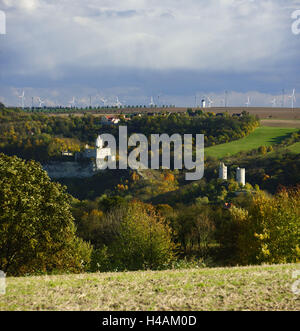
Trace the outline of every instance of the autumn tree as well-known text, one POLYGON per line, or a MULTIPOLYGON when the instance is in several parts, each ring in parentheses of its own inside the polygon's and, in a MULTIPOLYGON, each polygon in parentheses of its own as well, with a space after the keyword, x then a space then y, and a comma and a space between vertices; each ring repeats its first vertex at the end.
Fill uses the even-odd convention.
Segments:
POLYGON ((300 258, 300 188, 287 190, 285 188, 273 197, 271 197, 262 192, 258 192, 249 202, 248 206, 240 207, 231 207, 230 212, 231 220, 235 226, 236 232, 236 263, 242 264, 277 263, 292 263, 299 262, 300 258))
POLYGON ((20 275, 41 272, 64 271, 80 272, 88 265, 92 248, 75 235, 75 227, 70 209, 70 197, 60 185, 52 182, 39 163, 32 161, 27 162, 16 157, 10 157, 0 154, 0 269, 11 275, 20 275))
POLYGON ((127 210, 123 210, 124 213, 121 219, 120 225, 116 239, 111 246, 112 255, 118 268, 130 270, 148 269, 158 269, 162 268, 173 260, 174 256, 174 250, 175 246, 171 237, 171 228, 161 216, 156 212, 154 206, 135 201, 129 204, 127 210))

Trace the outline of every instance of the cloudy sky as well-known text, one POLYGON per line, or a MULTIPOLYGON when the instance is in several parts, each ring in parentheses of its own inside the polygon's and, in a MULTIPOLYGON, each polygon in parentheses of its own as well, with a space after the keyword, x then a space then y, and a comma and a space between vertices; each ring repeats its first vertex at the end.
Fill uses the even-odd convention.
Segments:
MULTIPOLYGON (((67 104, 75 97, 78 106, 89 104, 91 94, 93 105, 102 104, 100 98, 104 97, 109 104, 115 102, 117 95, 124 104, 149 104, 152 95, 155 103, 174 104, 178 106, 192 106, 200 102, 203 96, 212 98, 215 106, 223 106, 227 90, 228 105, 245 105, 249 95, 252 105, 271 106, 274 98, 278 107, 282 102, 282 89, 288 96, 295 87, 297 95, 297 106, 300 106, 300 36, 292 33, 292 24, 297 25, 296 19, 291 16, 294 11, 300 8, 300 0, 108 0, 0 0, 0 8, 6 15, 6 35, 0 35, 0 101, 10 105, 21 105, 19 95, 25 90, 25 105, 31 105, 33 96, 36 105, 40 96, 48 105, 67 104)), ((292 103, 287 95, 285 99, 286 107, 292 103)))

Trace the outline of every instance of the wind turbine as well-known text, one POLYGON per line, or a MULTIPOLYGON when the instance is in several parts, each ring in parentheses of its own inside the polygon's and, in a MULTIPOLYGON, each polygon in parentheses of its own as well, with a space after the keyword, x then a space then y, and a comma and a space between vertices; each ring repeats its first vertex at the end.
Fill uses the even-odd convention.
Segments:
POLYGON ((155 105, 154 101, 152 96, 151 95, 151 100, 149 105, 150 107, 154 107, 155 105))
POLYGON ((225 108, 227 108, 228 102, 228 92, 226 89, 225 93, 225 97, 224 104, 225 108))
POLYGON ((41 109, 42 107, 42 106, 45 102, 39 97, 38 96, 39 106, 41 109))
POLYGON ((271 102, 274 108, 275 106, 276 108, 277 101, 275 97, 272 101, 271 99, 271 102))
POLYGON ((292 105, 292 109, 294 109, 294 103, 296 102, 295 89, 293 89, 293 92, 291 96, 287 96, 290 98, 291 98, 292 105))
POLYGON ((72 104, 74 108, 75 104, 75 97, 73 97, 73 98, 69 103, 71 106, 70 107, 72 108, 72 104))
POLYGON ((21 100, 22 108, 24 108, 24 102, 25 96, 25 92, 23 89, 23 92, 21 96, 18 97, 22 99, 21 100))
POLYGON ((248 95, 248 99, 246 103, 246 106, 249 107, 251 103, 250 101, 250 97, 248 95))
POLYGON ((158 103, 159 108, 161 106, 160 103, 160 95, 161 97, 160 93, 157 97, 158 103))
POLYGON ((116 103, 114 105, 118 108, 119 108, 123 105, 122 104, 119 100, 118 95, 116 98, 116 103))
POLYGON ((211 106, 214 102, 208 95, 207 99, 208 97, 209 104, 209 108, 211 108, 211 106))
POLYGON ((107 104, 107 102, 108 100, 102 97, 99 97, 100 100, 103 104, 105 107, 107 104))

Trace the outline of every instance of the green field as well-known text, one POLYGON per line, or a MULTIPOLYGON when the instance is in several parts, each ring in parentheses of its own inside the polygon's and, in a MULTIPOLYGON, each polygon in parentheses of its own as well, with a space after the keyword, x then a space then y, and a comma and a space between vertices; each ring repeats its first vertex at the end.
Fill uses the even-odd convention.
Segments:
POLYGON ((130 272, 124 273, 102 273, 56 276, 39 276, 33 277, 7 278, 7 287, 5 295, 0 295, 0 310, 94 310, 113 311, 122 310, 135 311, 142 310, 167 311, 192 310, 196 311, 207 310, 300 310, 300 296, 292 293, 292 284, 296 281, 292 277, 294 271, 298 270, 299 265, 292 264, 288 265, 257 266, 226 268, 213 268, 182 270, 130 272))
POLYGON ((268 146, 280 143, 284 139, 288 136, 287 135, 300 130, 296 128, 292 128, 272 127, 263 126, 258 128, 248 136, 239 140, 234 141, 224 144, 209 147, 205 149, 205 156, 212 156, 217 158, 221 158, 233 155, 238 153, 242 151, 247 151, 258 148, 261 146, 268 146))

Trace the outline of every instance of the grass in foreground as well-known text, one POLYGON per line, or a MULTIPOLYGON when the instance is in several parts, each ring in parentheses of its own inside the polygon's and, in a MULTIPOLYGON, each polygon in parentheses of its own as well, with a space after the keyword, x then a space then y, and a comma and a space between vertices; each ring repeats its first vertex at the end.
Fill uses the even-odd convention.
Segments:
POLYGON ((300 297, 292 293, 291 286, 296 279, 292 279, 292 274, 300 265, 288 265, 261 266, 245 267, 159 271, 117 273, 103 273, 72 275, 7 278, 7 290, 5 295, 0 295, 0 310, 126 310, 130 311, 145 310, 160 310, 164 311, 191 310, 300 310, 300 297))
POLYGON ((234 141, 224 144, 214 146, 206 148, 205 153, 206 156, 212 156, 218 158, 222 158, 227 156, 231 156, 238 153, 242 151, 248 151, 259 148, 261 146, 268 146, 280 143, 288 134, 299 131, 295 128, 269 127, 263 126, 258 128, 248 136, 239 140, 234 141))

